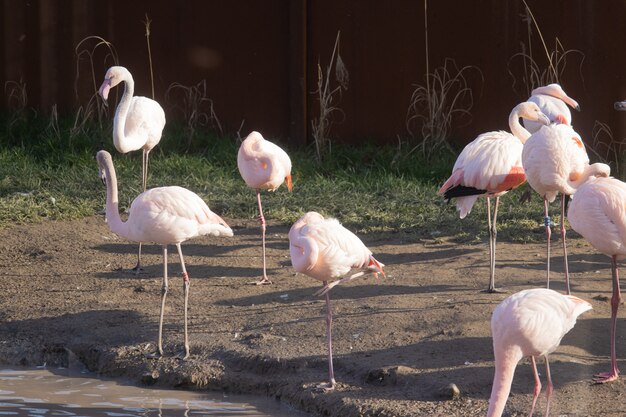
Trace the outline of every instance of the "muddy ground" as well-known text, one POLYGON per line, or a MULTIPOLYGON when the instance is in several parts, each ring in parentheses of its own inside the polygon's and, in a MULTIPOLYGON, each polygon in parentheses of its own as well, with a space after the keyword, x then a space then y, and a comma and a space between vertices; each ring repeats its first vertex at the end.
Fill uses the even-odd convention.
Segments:
MULTIPOLYGON (((487 244, 462 245, 447 239, 417 240, 408 233, 384 236, 360 236, 379 260, 386 264, 386 279, 363 278, 333 289, 335 374, 339 385, 333 393, 318 393, 313 387, 327 378, 325 340, 324 299, 313 295, 320 283, 294 272, 290 264, 286 225, 268 225, 268 266, 273 286, 247 285, 261 276, 260 237, 257 222, 228 219, 236 235, 231 238, 199 238, 184 244, 183 250, 191 282, 189 331, 192 357, 184 362, 172 358, 182 345, 182 282, 175 248, 170 247, 170 291, 167 302, 164 333, 166 357, 159 360, 146 359, 144 355, 154 349, 157 333, 162 267, 161 249, 155 245, 144 246, 145 273, 137 277, 127 271, 134 265, 136 246, 111 234, 101 215, 81 220, 18 226, 0 231, 0 361, 10 365, 84 366, 100 375, 128 378, 136 384, 260 394, 274 397, 312 415, 339 416, 484 416, 493 379, 493 358, 489 324, 491 311, 507 294, 482 294, 488 280, 487 244), (451 400, 448 384, 457 384, 461 395, 451 400)), ((583 315, 550 360, 555 387, 552 416, 626 416, 624 380, 605 385, 593 385, 591 379, 593 373, 608 370, 610 301, 611 289, 609 259, 597 253, 580 238, 572 238, 569 245, 573 293, 593 303, 594 310, 583 315)), ((544 244, 518 244, 499 242, 496 283, 509 293, 544 285, 544 244)), ((532 396, 533 380, 529 362, 523 361, 518 368, 505 416, 527 416, 532 396)), ((563 290, 562 258, 558 238, 554 242, 553 289, 563 290)), ((618 324, 618 359, 624 364, 626 327, 622 319, 618 324)), ((542 394, 537 415, 542 415, 545 400, 542 394)))

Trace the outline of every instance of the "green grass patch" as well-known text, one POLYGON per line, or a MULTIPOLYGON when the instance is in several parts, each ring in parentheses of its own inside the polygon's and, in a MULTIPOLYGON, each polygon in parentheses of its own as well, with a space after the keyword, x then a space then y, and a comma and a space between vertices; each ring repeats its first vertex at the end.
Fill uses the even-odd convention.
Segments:
MULTIPOLYGON (((485 199, 479 199, 471 214, 463 221, 458 218, 454 203, 447 204, 435 192, 450 172, 455 158, 451 155, 433 156, 427 161, 406 149, 391 146, 383 147, 365 144, 358 147, 337 145, 321 165, 316 162, 313 148, 301 150, 288 149, 293 165, 294 190, 289 194, 284 186, 273 193, 262 193, 265 218, 289 225, 304 213, 313 210, 338 218, 348 228, 360 234, 398 234, 408 240, 427 238, 453 237, 463 241, 484 241, 487 235, 485 199)), ((95 154, 98 149, 108 149, 113 156, 119 183, 121 209, 127 209, 140 191, 141 154, 136 152, 122 156, 113 149, 109 128, 101 129, 92 126, 70 136, 68 124, 60 123, 60 129, 50 129, 45 120, 29 120, 26 127, 16 123, 9 125, 6 118, 0 145, 0 227, 5 228, 15 224, 31 223, 49 219, 60 220, 80 218, 102 212, 105 200, 105 189, 98 176, 95 154)), ((228 218, 254 219, 258 215, 254 192, 245 185, 238 172, 236 162, 238 144, 236 139, 197 132, 191 147, 180 126, 167 127, 160 145, 150 154, 149 187, 180 185, 198 193, 216 213, 228 218)), ((536 193, 531 204, 518 204, 519 190, 503 196, 498 216, 499 239, 524 242, 543 238, 542 218, 544 208, 536 193)), ((552 208, 557 215, 559 207, 555 204, 552 208)))

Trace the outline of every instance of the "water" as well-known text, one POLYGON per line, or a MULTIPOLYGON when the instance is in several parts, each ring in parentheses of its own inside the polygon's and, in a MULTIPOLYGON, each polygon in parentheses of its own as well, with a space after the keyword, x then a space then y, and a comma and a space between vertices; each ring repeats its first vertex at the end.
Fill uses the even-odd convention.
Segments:
POLYGON ((72 375, 67 370, 27 369, 0 369, 0 416, 37 417, 59 416, 86 417, 177 417, 228 416, 283 417, 305 415, 275 401, 262 397, 231 395, 173 390, 163 390, 123 385, 116 381, 98 379, 83 375, 72 375))

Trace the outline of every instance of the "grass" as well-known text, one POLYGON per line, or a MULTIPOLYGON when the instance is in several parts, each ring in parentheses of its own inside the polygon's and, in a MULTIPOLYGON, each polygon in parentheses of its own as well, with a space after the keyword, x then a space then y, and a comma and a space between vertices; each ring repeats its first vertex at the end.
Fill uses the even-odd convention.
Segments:
MULTIPOLYGON (((264 211, 268 219, 289 225, 307 211, 314 210, 337 218, 347 227, 360 234, 391 234, 409 240, 450 236, 463 241, 481 241, 487 238, 485 204, 481 198, 465 220, 458 219, 454 204, 446 204, 436 192, 453 165, 453 157, 445 153, 422 161, 416 153, 409 155, 406 149, 365 145, 356 148, 338 145, 321 164, 316 161, 314 149, 289 150, 293 164, 294 191, 289 194, 283 186, 275 193, 263 193, 264 211)), ((31 119, 22 126, 12 126, 12 137, 5 133, 8 127, 0 131, 0 228, 46 220, 65 220, 100 214, 104 208, 105 190, 98 177, 95 156, 96 150, 107 149, 112 153, 120 183, 120 206, 123 211, 140 192, 141 153, 121 155, 114 151, 109 131, 92 128, 85 134, 70 136, 69 131, 73 121, 60 118, 58 129, 53 132, 47 128, 48 120, 31 119), (28 146, 21 144, 20 135, 29 135, 28 146)), ((181 185, 199 194, 215 212, 227 218, 254 219, 258 215, 253 191, 247 188, 236 167, 237 142, 235 138, 219 137, 199 130, 192 149, 186 153, 187 144, 180 139, 184 132, 184 126, 168 126, 160 145, 151 153, 149 186, 181 185)), ((499 239, 514 241, 533 241, 543 238, 541 200, 536 196, 530 205, 517 204, 520 193, 516 191, 504 196, 498 218, 499 239)))

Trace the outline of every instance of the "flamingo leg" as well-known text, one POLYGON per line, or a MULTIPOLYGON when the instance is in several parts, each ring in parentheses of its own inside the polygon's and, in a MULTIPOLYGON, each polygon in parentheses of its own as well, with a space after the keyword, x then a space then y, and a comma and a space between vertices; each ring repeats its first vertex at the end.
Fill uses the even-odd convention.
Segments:
POLYGON ((535 357, 531 355, 531 362, 533 370, 533 372, 535 380, 535 385, 530 414, 529 412, 529 417, 532 417, 537 401, 539 395, 541 391, 541 382, 538 374, 535 357))
POLYGON ((548 212, 549 204, 548 200, 544 197, 544 218, 545 232, 547 240, 547 270, 546 274, 547 284, 546 288, 550 289, 549 288, 550 282, 550 251, 551 229, 551 223, 550 218, 548 212))
POLYGON ((565 220, 565 200, 569 197, 562 193, 561 206, 561 235, 563 247, 564 259, 564 267, 566 286, 566 291, 569 296, 571 293, 570 288, 569 275, 567 255, 566 237, 565 220))
POLYGON ((546 394, 546 409, 545 416, 547 417, 549 416, 550 406, 552 396, 553 392, 553 385, 552 381, 548 357, 546 354, 545 358, 546 374, 547 381, 546 394))
POLYGON ((163 245, 163 279, 161 291, 161 306, 159 322, 158 339, 158 346, 157 351, 151 354, 147 355, 148 358, 159 358, 163 355, 162 340, 162 335, 164 312, 165 302, 168 289, 167 264, 167 245, 163 245))
MULTIPOLYGON (((329 294, 330 293, 326 292, 326 299, 327 313, 326 317, 327 331, 328 364, 329 382, 324 384, 320 384, 316 387, 324 391, 330 391, 335 389, 336 383, 334 376, 333 360, 332 351, 332 309, 329 294)), ((323 281, 324 286, 328 285, 328 281, 323 281)))
POLYGON ((137 263, 135 267, 131 270, 135 275, 139 275, 142 271, 143 273, 143 269, 141 266, 141 258, 142 244, 140 241, 138 248, 137 263))
POLYGON ((262 240, 262 246, 263 268, 263 279, 259 281, 251 282, 252 284, 259 285, 265 285, 272 284, 272 281, 267 277, 266 266, 266 247, 265 243, 266 223, 263 213, 262 208, 260 190, 257 190, 257 198, 259 210, 259 219, 261 224, 262 240))
POLYGON ((611 369, 609 372, 605 372, 594 375, 593 381, 596 383, 607 383, 618 379, 619 375, 619 370, 617 366, 615 341, 616 335, 617 313, 619 305, 621 301, 621 295, 620 291, 617 261, 616 255, 612 255, 612 262, 613 288, 613 293, 611 301, 611 309, 612 313, 611 318, 611 369))
POLYGON ((190 355, 190 351, 188 339, 188 301, 190 289, 190 282, 188 274, 185 267, 184 260, 180 243, 176 244, 181 264, 183 280, 184 300, 184 351, 179 354, 178 358, 182 360, 186 360, 190 355))
POLYGON ((487 197, 487 210, 488 218, 489 240, 490 262, 490 279, 488 288, 485 292, 491 293, 502 292, 495 288, 495 270, 496 248, 497 229, 496 225, 497 221, 497 213, 499 202, 499 197, 495 197, 495 202, 493 216, 493 221, 492 223, 491 210, 491 206, 490 199, 491 198, 487 197))
MULTIPOLYGON (((147 188, 147 175, 148 165, 149 151, 143 149, 142 156, 142 183, 143 191, 145 192, 147 188)), ((132 270, 135 274, 135 275, 139 275, 143 270, 141 267, 141 258, 142 244, 140 241, 138 249, 137 264, 132 270)))

